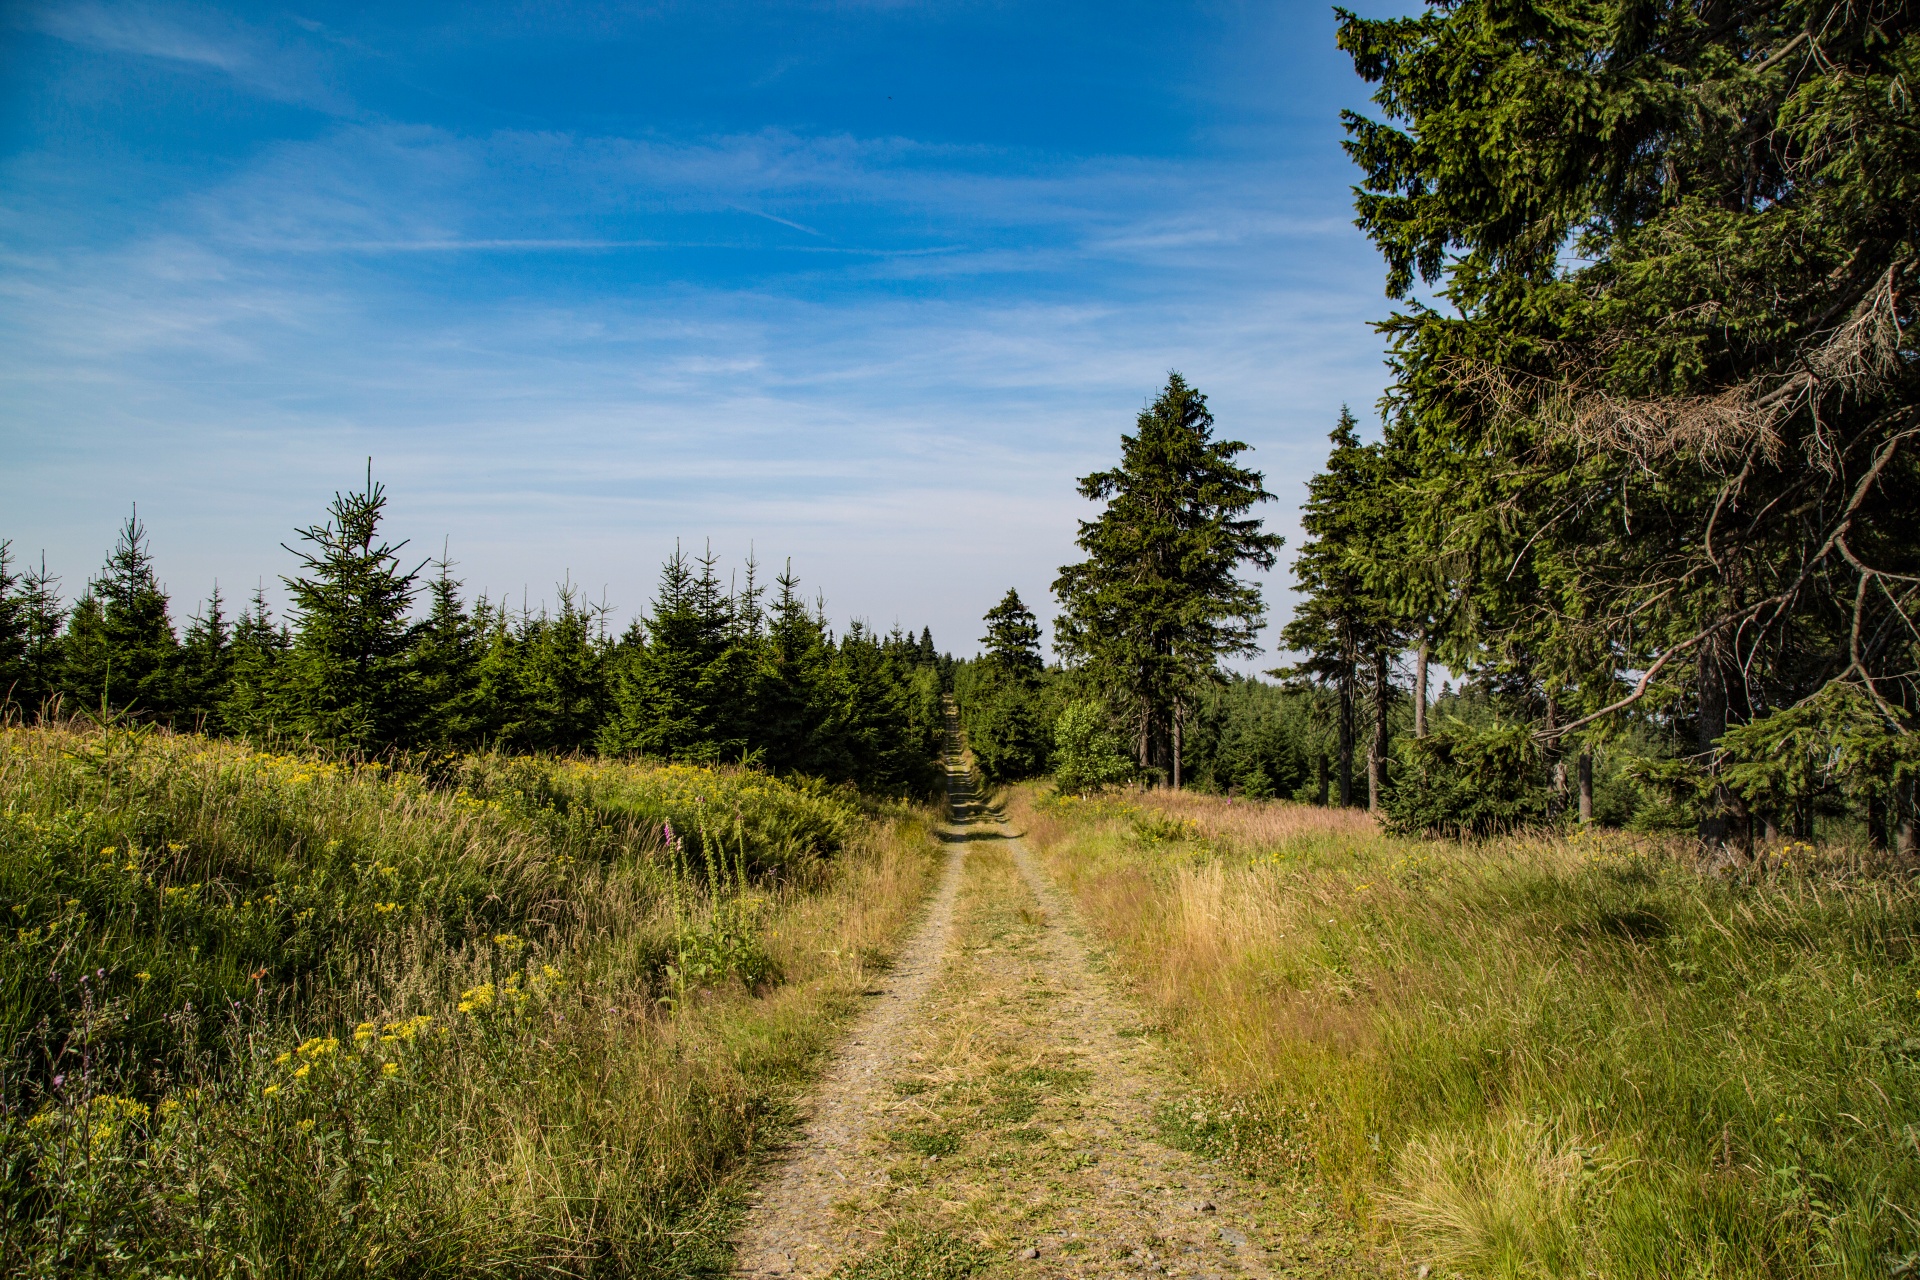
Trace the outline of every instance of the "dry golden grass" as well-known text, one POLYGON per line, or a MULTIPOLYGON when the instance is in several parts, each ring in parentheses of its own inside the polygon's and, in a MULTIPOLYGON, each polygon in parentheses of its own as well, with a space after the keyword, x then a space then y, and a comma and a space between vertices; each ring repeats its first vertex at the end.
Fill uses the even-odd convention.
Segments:
POLYGON ((1920 1253, 1920 1151, 1900 1135, 1920 1131, 1919 983, 1912 979, 1920 900, 1913 883, 1864 873, 1847 856, 1797 848, 1788 863, 1736 881, 1700 875, 1685 845, 1609 832, 1527 836, 1468 845, 1387 837, 1362 813, 1161 793, 1072 802, 1021 790, 1008 799, 1012 821, 1040 845, 1185 1063, 1196 1097, 1190 1139, 1234 1156, 1251 1170, 1343 1202, 1353 1222, 1391 1253, 1469 1275, 1882 1275, 1920 1253))

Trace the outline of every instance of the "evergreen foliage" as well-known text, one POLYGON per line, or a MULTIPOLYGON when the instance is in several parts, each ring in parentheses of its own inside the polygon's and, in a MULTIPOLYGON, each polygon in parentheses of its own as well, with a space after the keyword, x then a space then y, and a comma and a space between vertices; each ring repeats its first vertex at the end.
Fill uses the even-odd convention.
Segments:
POLYGON ((169 615, 168 601, 155 576, 145 528, 135 513, 127 518, 99 576, 91 580, 68 619, 61 646, 63 691, 81 706, 168 715, 175 710, 178 644, 169 615))
POLYGON ((1203 396, 1175 371, 1158 397, 1138 414, 1135 434, 1123 436, 1120 466, 1081 478, 1081 496, 1106 505, 1096 520, 1081 523, 1077 543, 1089 558, 1063 568, 1052 587, 1064 610, 1056 626, 1055 649, 1120 712, 1133 731, 1138 765, 1180 783, 1180 738, 1198 686, 1214 678, 1222 656, 1257 654, 1256 636, 1266 614, 1259 590, 1237 576, 1242 565, 1270 569, 1282 540, 1264 531, 1251 509, 1270 499, 1261 474, 1234 462, 1247 445, 1213 438, 1214 420, 1203 396))
POLYGON ((1386 722, 1394 694, 1388 679, 1392 657, 1403 647, 1399 619, 1380 581, 1394 571, 1398 515, 1383 447, 1361 443, 1353 414, 1344 406, 1332 434, 1327 469, 1310 479, 1301 525, 1308 536, 1293 564, 1297 589, 1304 599, 1281 634, 1284 642, 1304 657, 1289 673, 1313 678, 1334 691, 1337 701, 1335 778, 1339 805, 1352 804, 1358 718, 1364 700, 1372 706, 1375 731, 1368 755, 1369 808, 1379 809, 1385 784, 1386 722))
POLYGON ((1000 602, 984 616, 988 634, 981 639, 986 648, 981 660, 967 665, 965 678, 956 682, 956 697, 975 762, 987 778, 998 781, 1035 777, 1047 771, 1051 744, 1050 723, 1053 707, 1044 683, 1045 667, 1040 648, 1041 630, 1037 619, 1012 588, 1000 602))
POLYGON ((107 565, 71 610, 62 610, 53 578, 16 569, 11 544, 0 543, 0 706, 31 719, 63 698, 67 712, 97 710, 209 733, 305 741, 354 757, 394 751, 444 757, 483 748, 530 753, 602 752, 692 763, 747 763, 891 794, 925 794, 937 785, 953 663, 935 650, 930 630, 880 635, 857 621, 836 637, 818 603, 810 611, 788 566, 768 610, 756 563, 748 560, 743 587, 723 583, 715 557, 669 556, 651 612, 616 639, 607 632, 605 607, 588 603, 569 580, 558 584, 553 608, 517 609, 482 597, 468 605, 450 559, 410 567, 382 532, 387 493, 369 474, 363 489, 335 495, 323 523, 299 530, 298 571, 284 580, 294 604, 287 622, 274 618, 262 587, 235 618, 217 587, 177 638, 141 523, 128 519, 107 565))
POLYGON ((1634 772, 1690 813, 1705 841, 1748 844, 1836 807, 1868 840, 1915 848, 1915 789, 1897 764, 1920 723, 1915 586, 1920 570, 1920 476, 1920 351, 1913 347, 1920 125, 1911 91, 1920 45, 1910 8, 1812 3, 1648 7, 1615 0, 1574 8, 1466 0, 1383 21, 1342 13, 1339 42, 1376 91, 1381 119, 1347 113, 1348 151, 1363 173, 1355 210, 1386 260, 1388 292, 1403 304, 1385 324, 1394 372, 1378 446, 1343 433, 1308 505, 1310 544, 1296 568, 1308 598, 1286 638, 1308 655, 1302 670, 1336 687, 1372 687, 1378 761, 1393 663, 1405 646, 1469 675, 1539 747, 1538 769, 1476 729, 1407 749, 1411 789, 1395 812, 1458 803, 1402 825, 1481 827, 1492 770, 1512 769, 1513 809, 1556 818, 1592 812, 1595 752, 1645 751, 1634 772), (1874 777, 1813 767, 1812 738, 1874 777), (1436 291, 1445 307, 1414 299, 1416 283, 1436 291))

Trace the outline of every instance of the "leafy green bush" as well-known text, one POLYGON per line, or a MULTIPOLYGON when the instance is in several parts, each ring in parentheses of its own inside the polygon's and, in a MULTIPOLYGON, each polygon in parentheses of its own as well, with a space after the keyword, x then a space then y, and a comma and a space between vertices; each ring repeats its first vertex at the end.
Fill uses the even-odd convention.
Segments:
POLYGON ((1094 701, 1080 700, 1069 704, 1054 725, 1054 779, 1060 791, 1084 793, 1123 781, 1132 775, 1133 766, 1110 727, 1104 710, 1094 701))

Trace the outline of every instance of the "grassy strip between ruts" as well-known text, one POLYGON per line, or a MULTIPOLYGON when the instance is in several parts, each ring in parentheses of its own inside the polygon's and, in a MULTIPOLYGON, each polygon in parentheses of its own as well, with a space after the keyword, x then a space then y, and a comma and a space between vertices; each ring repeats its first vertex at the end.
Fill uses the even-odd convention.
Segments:
POLYGON ((768 1139, 922 899, 935 863, 927 810, 865 807, 850 797, 739 771, 489 758, 459 761, 437 781, 145 730, 10 729, 0 741, 0 1031, 5 1034, 0 1159, 0 1270, 10 1275, 683 1275, 725 1267, 724 1235, 750 1153, 768 1139), (721 957, 689 980, 689 953, 721 957), (754 963, 725 970, 744 949, 754 963))
POLYGON ((1920 1274, 1920 895, 1910 878, 1860 867, 1848 852, 1790 845, 1738 881, 1700 876, 1682 847, 1600 832, 1461 845, 1388 839, 1361 813, 1180 795, 1084 801, 1018 791, 1011 815, 1049 859, 1189 1067, 1195 1095, 1168 1111, 1170 1135, 1234 1158, 1245 1170, 1334 1204, 1389 1257, 1474 1276, 1879 1276, 1920 1274))

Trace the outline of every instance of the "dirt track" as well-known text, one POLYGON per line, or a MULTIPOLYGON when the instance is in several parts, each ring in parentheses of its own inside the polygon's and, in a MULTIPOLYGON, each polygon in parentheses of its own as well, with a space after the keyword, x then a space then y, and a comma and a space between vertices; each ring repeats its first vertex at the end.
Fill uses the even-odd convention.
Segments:
POLYGON ((1024 844, 974 803, 963 774, 949 774, 954 821, 944 834, 950 857, 928 914, 814 1095, 803 1132, 769 1173, 737 1238, 740 1275, 819 1277, 835 1272, 899 1275, 925 1271, 925 1257, 964 1250, 981 1273, 1029 1276, 1166 1275, 1265 1276, 1274 1269, 1259 1226, 1265 1194, 1217 1165, 1160 1143, 1156 1121, 1163 1075, 1136 1011, 1097 971, 1070 907, 1024 844))

